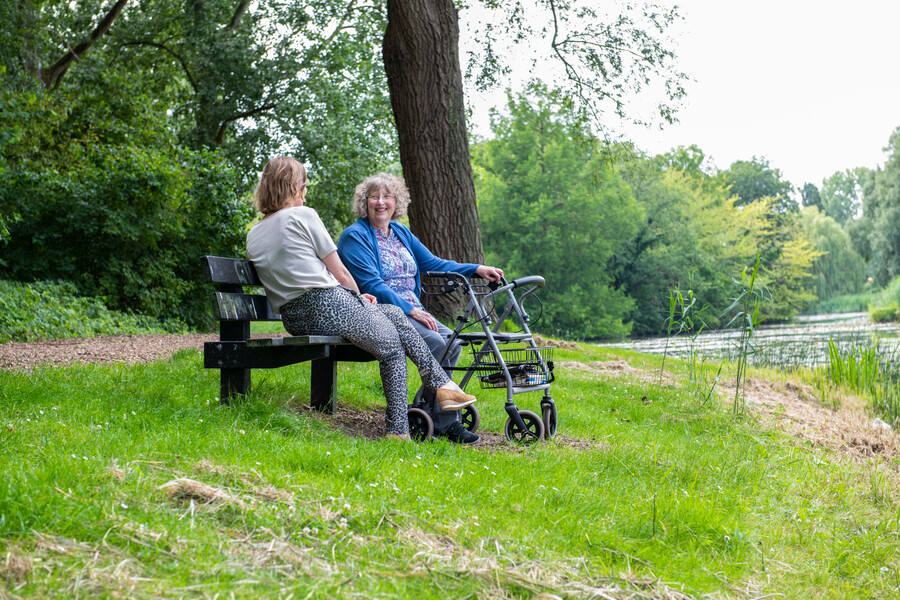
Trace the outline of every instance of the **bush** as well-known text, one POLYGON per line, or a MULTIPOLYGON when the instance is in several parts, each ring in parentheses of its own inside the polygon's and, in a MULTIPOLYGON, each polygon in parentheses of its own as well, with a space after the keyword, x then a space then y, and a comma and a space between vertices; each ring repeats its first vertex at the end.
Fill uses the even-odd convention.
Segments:
POLYGON ((900 305, 896 302, 892 302, 886 306, 876 307, 872 307, 869 312, 870 314, 870 318, 875 322, 889 322, 900 321, 900 305))
POLYGON ((208 153, 182 152, 176 157, 158 148, 104 145, 92 147, 76 147, 68 151, 68 162, 42 165, 27 160, 0 172, 0 214, 18 213, 20 219, 8 224, 9 240, 0 250, 0 276, 18 281, 59 280, 71 282, 80 296, 100 297, 110 309, 147 315, 157 319, 182 321, 195 328, 210 329, 212 322, 208 307, 209 291, 199 267, 202 254, 241 255, 246 228, 253 214, 250 204, 236 192, 238 179, 234 171, 208 153))
POLYGON ((0 280, 0 344, 12 341, 24 342, 40 340, 118 334, 181 333, 187 331, 184 325, 174 321, 163 324, 147 317, 118 312, 109 310, 99 298, 78 297, 74 284, 67 282, 38 282, 27 284, 0 280))

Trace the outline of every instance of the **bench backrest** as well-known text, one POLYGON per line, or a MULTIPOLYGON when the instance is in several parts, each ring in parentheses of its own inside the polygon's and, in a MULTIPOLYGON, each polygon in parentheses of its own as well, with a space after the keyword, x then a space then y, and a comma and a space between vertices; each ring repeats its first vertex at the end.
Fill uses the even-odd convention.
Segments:
POLYGON ((214 295, 214 316, 219 322, 252 321, 281 321, 281 316, 272 312, 264 294, 249 294, 244 292, 244 286, 262 287, 262 286, 252 262, 246 260, 214 256, 203 256, 202 261, 209 281, 219 289, 214 295))

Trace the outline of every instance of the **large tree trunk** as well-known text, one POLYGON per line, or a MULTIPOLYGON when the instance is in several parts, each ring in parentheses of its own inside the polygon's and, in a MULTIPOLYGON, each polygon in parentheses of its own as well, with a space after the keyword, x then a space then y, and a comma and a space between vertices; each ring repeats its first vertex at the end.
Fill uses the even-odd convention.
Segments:
MULTIPOLYGON (((481 263, 483 258, 465 118, 462 79, 458 55, 458 15, 452 0, 387 0, 388 22, 383 44, 383 55, 394 116, 398 132, 401 163, 412 201, 408 211, 412 232, 437 256, 462 262, 481 263)), ((424 297, 426 308, 436 315, 444 317, 455 316, 460 303, 446 297, 424 297)))

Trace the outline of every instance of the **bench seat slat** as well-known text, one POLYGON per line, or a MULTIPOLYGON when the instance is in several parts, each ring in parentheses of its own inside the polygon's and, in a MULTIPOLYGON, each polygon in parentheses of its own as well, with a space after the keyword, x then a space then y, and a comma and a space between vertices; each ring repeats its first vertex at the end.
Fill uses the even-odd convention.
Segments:
POLYGON ((250 346, 245 342, 205 342, 204 347, 204 368, 233 369, 276 368, 307 361, 329 357, 331 348, 327 345, 285 346, 250 346))
POLYGON ((252 347, 275 346, 289 346, 296 345, 298 346, 316 344, 325 344, 334 345, 349 344, 351 343, 339 336, 286 336, 275 338, 255 338, 247 341, 248 346, 252 347))

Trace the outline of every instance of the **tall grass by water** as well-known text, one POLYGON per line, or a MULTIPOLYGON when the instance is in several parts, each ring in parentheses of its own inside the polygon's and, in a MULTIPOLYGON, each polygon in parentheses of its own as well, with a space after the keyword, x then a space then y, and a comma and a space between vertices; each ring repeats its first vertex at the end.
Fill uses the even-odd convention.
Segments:
MULTIPOLYGON (((654 378, 600 376, 593 365, 622 360, 649 373, 660 367, 660 358, 583 346, 557 349, 557 378, 552 390, 559 407, 559 436, 549 443, 487 451, 438 442, 412 445, 342 434, 337 418, 307 411, 308 364, 254 372, 255 392, 230 406, 219 406, 217 372, 202 369, 200 353, 184 350, 171 360, 136 366, 83 366, 0 373, 0 594, 17 598, 536 598, 591 598, 810 597, 833 598, 890 597, 897 593, 898 508, 894 472, 799 442, 750 419, 736 420, 718 401, 699 406, 689 386, 660 385, 654 378)), ((340 364, 338 398, 341 405, 382 411, 383 402, 376 364, 340 364)), ((483 431, 499 433, 506 418, 502 391, 478 391, 483 431)), ((690 365, 670 358, 676 379, 687 381, 690 365)), ((534 409, 540 397, 516 396, 520 407, 534 409)))

